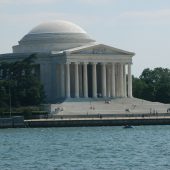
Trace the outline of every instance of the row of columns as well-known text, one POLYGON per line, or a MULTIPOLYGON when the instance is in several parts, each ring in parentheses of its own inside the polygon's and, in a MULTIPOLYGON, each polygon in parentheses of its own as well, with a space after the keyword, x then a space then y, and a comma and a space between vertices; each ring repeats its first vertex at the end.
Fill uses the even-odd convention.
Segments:
MULTIPOLYGON (((106 63, 101 63, 101 69, 102 87, 101 91, 102 93, 102 97, 117 97, 115 96, 124 97, 132 97, 132 83, 131 68, 131 64, 128 64, 128 93, 127 95, 126 72, 125 64, 121 63, 119 65, 117 73, 120 77, 118 77, 117 81, 119 80, 119 82, 117 82, 117 88, 116 87, 116 65, 115 63, 111 63, 111 71, 107 70, 106 65, 106 63)), ((66 83, 64 86, 64 78, 65 80, 64 71, 64 64, 61 64, 61 93, 62 97, 65 97, 70 98, 70 63, 66 63, 66 72, 65 70, 66 78, 66 83)), ((92 96, 93 98, 97 98, 97 71, 96 67, 97 63, 92 63, 92 96)), ((88 63, 84 62, 83 65, 83 95, 86 99, 88 96, 88 72, 87 67, 88 63)), ((74 68, 75 84, 75 98, 79 98, 79 68, 78 70, 79 63, 74 63, 75 69, 74 68)))

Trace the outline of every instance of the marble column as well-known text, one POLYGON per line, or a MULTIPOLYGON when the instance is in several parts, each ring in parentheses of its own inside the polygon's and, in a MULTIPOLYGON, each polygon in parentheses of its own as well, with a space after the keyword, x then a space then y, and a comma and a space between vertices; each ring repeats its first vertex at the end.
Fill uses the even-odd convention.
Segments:
POLYGON ((126 76, 126 64, 124 64, 124 76, 123 74, 124 78, 124 97, 127 97, 127 89, 126 76))
POLYGON ((70 63, 66 63, 66 97, 69 98, 70 98, 70 63))
POLYGON ((60 64, 60 74, 61 78, 60 76, 61 86, 61 96, 62 98, 65 97, 65 73, 64 64, 60 64))
POLYGON ((124 64, 120 63, 120 97, 124 97, 124 83, 123 72, 124 74, 123 69, 123 65, 124 64))
POLYGON ((107 81, 106 79, 106 85, 107 97, 110 97, 110 89, 111 85, 110 76, 110 65, 107 65, 106 68, 106 77, 107 81))
POLYGON ((79 76, 78 67, 78 63, 75 63, 75 98, 79 98, 79 76))
POLYGON ((117 62, 116 67, 116 97, 120 97, 120 66, 117 62))
POLYGON ((92 96, 93 98, 97 98, 97 82, 96 69, 96 63, 92 63, 92 96))
POLYGON ((106 64, 104 63, 101 64, 102 68, 102 97, 106 97, 106 64))
POLYGON ((83 87, 84 97, 87 98, 88 98, 88 81, 87 68, 87 63, 84 62, 83 65, 83 87))
POLYGON ((115 97, 115 63, 112 63, 111 68, 111 97, 115 97))
POLYGON ((79 97, 83 97, 83 82, 82 71, 83 73, 82 68, 82 63, 79 63, 78 67, 79 73, 79 97))
POLYGON ((118 64, 116 62, 115 67, 115 97, 118 97, 118 64))
POLYGON ((131 98, 132 98, 132 80, 131 69, 131 65, 129 62, 128 67, 128 97, 131 98))

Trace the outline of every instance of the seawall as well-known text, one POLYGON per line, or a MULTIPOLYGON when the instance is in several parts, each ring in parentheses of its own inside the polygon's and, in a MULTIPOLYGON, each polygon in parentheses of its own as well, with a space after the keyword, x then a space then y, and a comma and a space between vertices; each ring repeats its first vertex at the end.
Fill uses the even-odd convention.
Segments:
POLYGON ((0 128, 14 128, 21 127, 19 128, 25 127, 24 117, 22 116, 12 116, 14 117, 6 118, 0 118, 0 128))
POLYGON ((73 127, 92 126, 119 126, 130 125, 134 126, 145 125, 170 125, 170 117, 166 118, 166 117, 161 118, 159 117, 145 118, 141 118, 137 117, 139 118, 118 118, 112 119, 114 118, 109 118, 103 119, 105 118, 91 119, 57 119, 49 119, 31 120, 25 120, 25 123, 26 127, 73 127))
POLYGON ((170 125, 170 116, 153 116, 151 117, 103 117, 83 118, 61 118, 55 119, 57 118, 45 119, 40 119, 24 120, 23 117, 22 117, 0 118, 0 128, 21 128, 28 127, 32 128, 51 127, 68 127, 97 126, 121 126, 130 125, 134 126, 147 125, 170 125))

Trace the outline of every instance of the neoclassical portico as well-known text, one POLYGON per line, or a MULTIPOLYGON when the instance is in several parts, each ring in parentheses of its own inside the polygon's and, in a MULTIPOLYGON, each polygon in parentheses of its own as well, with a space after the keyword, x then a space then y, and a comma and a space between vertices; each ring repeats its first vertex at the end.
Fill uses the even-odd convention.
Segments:
POLYGON ((92 66, 92 87, 88 87, 88 74, 87 70, 88 65, 85 61, 85 63, 68 63, 64 64, 64 68, 62 63, 61 66, 61 93, 61 97, 71 98, 82 98, 80 97, 86 98, 90 97, 92 98, 105 97, 109 98, 110 97, 114 98, 115 97, 132 97, 132 87, 131 68, 131 64, 124 63, 109 63, 90 63, 88 64, 92 66), (102 72, 102 74, 98 76, 101 76, 101 80, 102 84, 98 84, 97 81, 97 72, 96 65, 98 64, 100 68, 101 66, 102 72), (74 86, 74 89, 71 97, 70 76, 75 76, 75 81, 73 82, 74 86), (70 75, 70 67, 72 64, 75 68, 74 73, 74 75, 70 75), (80 73, 78 69, 79 67, 83 68, 83 74, 80 75, 80 73), (98 90, 97 90, 100 85, 102 89, 100 94, 99 92, 98 94, 98 90), (88 89, 91 88, 92 90, 92 94, 89 94, 88 89), (80 95, 80 85, 82 88, 82 95, 80 95), (117 70, 115 70, 115 64, 117 64, 118 65, 117 70), (79 78, 81 76, 82 76, 82 80, 80 83, 79 78), (118 81, 116 87, 115 83, 115 79, 118 81), (126 68, 128 65, 128 71, 126 74, 126 68), (120 74, 115 75, 115 72, 119 72, 120 74), (128 91, 126 90, 127 88, 127 83, 128 85, 128 91), (106 70, 107 69, 110 71, 106 72, 106 70), (125 78, 128 77, 127 79, 125 78))
POLYGON ((14 61, 23 59, 33 53, 36 53, 37 57, 36 61, 35 61, 38 66, 38 75, 43 85, 47 100, 50 103, 55 103, 61 99, 73 98, 84 99, 93 98, 91 99, 103 98, 132 97, 132 77, 131 73, 132 59, 134 53, 126 51, 102 44, 97 43, 95 40, 91 39, 87 33, 80 27, 70 22, 58 20, 60 21, 55 21, 43 23, 35 27, 18 42, 18 45, 13 46, 13 53, 0 55, 0 60, 5 61, 14 61))
MULTIPOLYGON (((50 83, 55 84, 42 72, 41 78, 44 85, 46 81, 50 82, 45 86, 46 91, 50 90, 48 93, 49 95, 51 90, 51 95, 48 96, 51 101, 55 99, 56 100, 60 98, 105 98, 128 97, 132 97, 132 78, 131 71, 132 59, 133 53, 128 52, 117 49, 101 44, 97 44, 84 47, 74 48, 70 50, 67 50, 62 53, 62 57, 57 59, 57 53, 58 52, 54 51, 52 53, 54 59, 56 56, 56 60, 53 60, 53 65, 56 61, 56 67, 55 72, 47 73, 52 75, 52 81, 55 76, 57 80, 55 87, 53 84, 53 89, 47 87, 50 83), (55 95, 55 97, 51 97, 55 95)), ((47 67, 50 65, 46 63, 47 67)), ((48 68, 43 70, 49 70, 48 68)))

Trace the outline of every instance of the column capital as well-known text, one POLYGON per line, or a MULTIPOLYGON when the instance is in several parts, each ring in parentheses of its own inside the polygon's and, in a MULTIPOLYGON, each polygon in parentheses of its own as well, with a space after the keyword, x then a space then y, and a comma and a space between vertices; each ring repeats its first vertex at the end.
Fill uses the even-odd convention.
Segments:
POLYGON ((106 65, 108 63, 104 62, 99 63, 102 65, 106 65))
POLYGON ((74 61, 76 62, 71 62, 76 65, 76 64, 80 64, 80 62, 78 61, 74 61))
POLYGON ((69 61, 68 60, 65 64, 65 65, 70 64, 72 63, 69 61))
POLYGON ((115 68, 116 64, 117 63, 110 63, 111 68, 115 68))
POLYGON ((98 62, 90 62, 91 65, 97 65, 98 62))
POLYGON ((89 62, 82 62, 83 65, 85 65, 89 64, 89 62))

